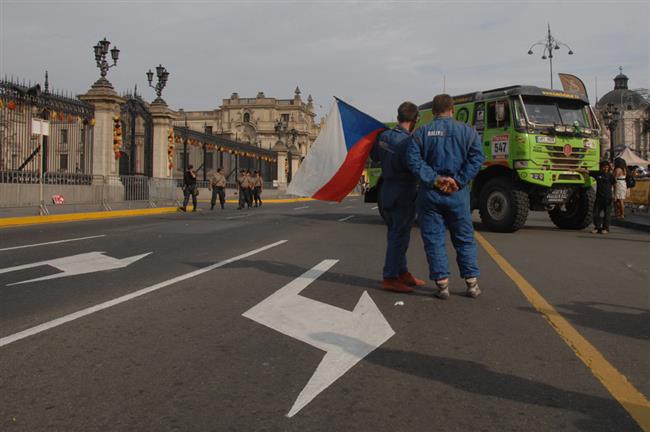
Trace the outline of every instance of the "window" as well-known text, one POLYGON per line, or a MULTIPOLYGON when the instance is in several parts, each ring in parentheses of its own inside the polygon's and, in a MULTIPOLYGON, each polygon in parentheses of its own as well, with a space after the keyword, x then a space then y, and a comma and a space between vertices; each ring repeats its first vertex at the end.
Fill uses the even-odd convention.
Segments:
POLYGON ((503 100, 499 101, 495 101, 487 103, 487 121, 488 119, 487 128, 504 128, 510 126, 510 113, 509 104, 507 100, 503 100))
POLYGON ((205 126, 205 133, 211 135, 212 135, 213 131, 213 127, 211 126, 205 126))
POLYGON ((60 143, 61 145, 65 145, 68 144, 68 130, 66 129, 61 129, 61 136, 60 143))
POLYGON ((282 114, 281 117, 282 122, 287 123, 289 122, 290 118, 289 114, 282 114))
POLYGON ((485 111, 484 110, 484 103, 476 103, 475 107, 474 118, 474 125, 476 129, 480 131, 484 129, 484 124, 485 120, 484 115, 485 111))
POLYGON ((213 170, 214 168, 214 153, 212 152, 208 152, 206 153, 205 166, 205 170, 208 171, 213 170))
POLYGON ((246 123, 250 122, 250 113, 246 112, 245 114, 244 112, 243 121, 246 123))
POLYGON ((182 151, 178 152, 177 151, 176 158, 176 164, 175 162, 177 172, 178 171, 182 171, 183 169, 183 152, 182 151))
POLYGON ((60 154, 59 157, 59 169, 62 171, 67 171, 68 169, 68 154, 60 154))

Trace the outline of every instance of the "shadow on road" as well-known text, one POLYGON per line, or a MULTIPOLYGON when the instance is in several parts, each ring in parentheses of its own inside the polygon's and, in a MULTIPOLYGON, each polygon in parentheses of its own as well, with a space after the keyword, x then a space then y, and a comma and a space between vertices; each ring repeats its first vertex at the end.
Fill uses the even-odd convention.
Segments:
POLYGON ((353 217, 340 223, 372 225, 385 225, 380 216, 372 214, 336 213, 324 213, 320 214, 310 213, 305 213, 301 214, 288 214, 289 217, 319 221, 338 222, 338 220, 351 216, 353 217))
MULTIPOLYGON (((486 365, 473 361, 442 357, 413 352, 390 349, 380 347, 366 356, 365 361, 424 379, 443 383, 464 392, 510 400, 520 403, 576 412, 586 417, 575 422, 575 428, 586 431, 638 430, 638 426, 615 400, 581 393, 564 389, 529 379, 490 370, 486 365)), ((362 342, 348 336, 327 332, 310 335, 315 338, 340 347, 344 350, 349 346, 355 346, 362 342)))
MULTIPOLYGON (((650 341, 650 311, 645 309, 634 307, 604 303, 594 302, 571 302, 573 303, 556 305, 557 309, 561 310, 562 316, 577 325, 594 329, 610 333, 633 338, 645 341, 650 341)), ((538 313, 535 309, 528 307, 521 307, 520 310, 536 313, 538 313)))
MULTIPOLYGON (((249 269, 252 268, 268 273, 295 278, 301 275, 310 269, 283 262, 259 260, 246 260, 229 264, 229 267, 237 267, 249 269)), ((329 270, 318 278, 319 281, 324 281, 347 285, 356 286, 365 289, 372 289, 381 291, 385 291, 381 286, 381 280, 368 278, 336 272, 329 270)), ((433 293, 432 289, 419 288, 409 295, 422 296, 430 297, 433 293)))

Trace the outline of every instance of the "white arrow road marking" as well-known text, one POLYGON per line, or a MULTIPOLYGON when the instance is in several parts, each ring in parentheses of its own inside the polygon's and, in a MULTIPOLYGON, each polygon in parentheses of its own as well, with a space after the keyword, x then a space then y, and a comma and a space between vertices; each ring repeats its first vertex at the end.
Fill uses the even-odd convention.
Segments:
POLYGON ((117 259, 103 254, 106 252, 90 252, 66 257, 43 261, 2 269, 0 269, 0 274, 20 270, 47 265, 55 267, 63 272, 51 275, 9 284, 7 286, 22 284, 32 282, 54 279, 65 277, 115 269, 126 267, 150 254, 151 252, 121 259, 117 259))
POLYGON ((352 312, 337 307, 300 296, 300 292, 321 275, 330 269, 339 260, 324 260, 243 314, 247 318, 327 352, 313 375, 294 403, 287 416, 292 417, 324 390, 366 356, 396 334, 365 290, 352 312))
POLYGON ((343 222, 348 220, 354 217, 354 215, 350 215, 350 216, 345 217, 338 220, 338 222, 343 222))
POLYGON ((310 207, 308 206, 304 206, 295 208, 293 209, 295 210, 307 209, 310 207))
POLYGON ((379 207, 375 206, 370 209, 372 210, 377 210, 378 208, 379 207))
POLYGON ((4 346, 28 337, 72 321, 94 313, 117 305, 123 303, 181 281, 195 277, 207 272, 253 255, 287 242, 287 240, 281 240, 276 242, 208 266, 173 278, 122 296, 75 312, 10 335, 5 337, 0 338, 0 347, 4 346))
POLYGON ((49 242, 33 244, 27 245, 17 246, 0 249, 0 251, 5 251, 19 249, 46 245, 63 243, 83 240, 96 238, 107 237, 104 233, 103 235, 99 235, 77 238, 69 239, 53 241, 49 242))

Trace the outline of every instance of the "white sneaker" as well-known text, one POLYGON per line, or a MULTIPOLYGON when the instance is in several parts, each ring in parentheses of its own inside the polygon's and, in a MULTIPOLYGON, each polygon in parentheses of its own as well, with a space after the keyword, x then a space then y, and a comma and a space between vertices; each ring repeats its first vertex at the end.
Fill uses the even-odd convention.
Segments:
POLYGON ((449 286, 449 282, 447 278, 446 280, 440 281, 435 281, 435 284, 438 289, 437 293, 435 293, 435 296, 441 299, 445 300, 449 298, 450 297, 449 286))
POLYGON ((478 279, 475 277, 471 278, 468 278, 465 280, 467 288, 466 293, 468 297, 473 298, 477 298, 481 293, 481 291, 478 285, 478 279))

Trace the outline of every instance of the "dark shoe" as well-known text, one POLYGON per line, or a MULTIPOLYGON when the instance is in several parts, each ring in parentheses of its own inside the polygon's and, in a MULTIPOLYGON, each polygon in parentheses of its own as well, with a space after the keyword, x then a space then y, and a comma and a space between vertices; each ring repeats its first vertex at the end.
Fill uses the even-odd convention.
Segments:
POLYGON ((215 205, 211 206, 210 210, 214 210, 214 206, 215 205))
POLYGON ((186 208, 184 207, 179 207, 179 210, 185 212, 186 212, 186 208))
POLYGON ((193 208, 192 212, 196 212, 198 210, 195 208, 193 208))
POLYGON ((395 292, 404 293, 409 293, 413 292, 413 288, 410 287, 405 284, 398 278, 384 278, 382 285, 383 289, 395 292))
POLYGON ((411 273, 407 271, 399 276, 400 281, 409 286, 424 286, 426 281, 415 278, 411 273))

